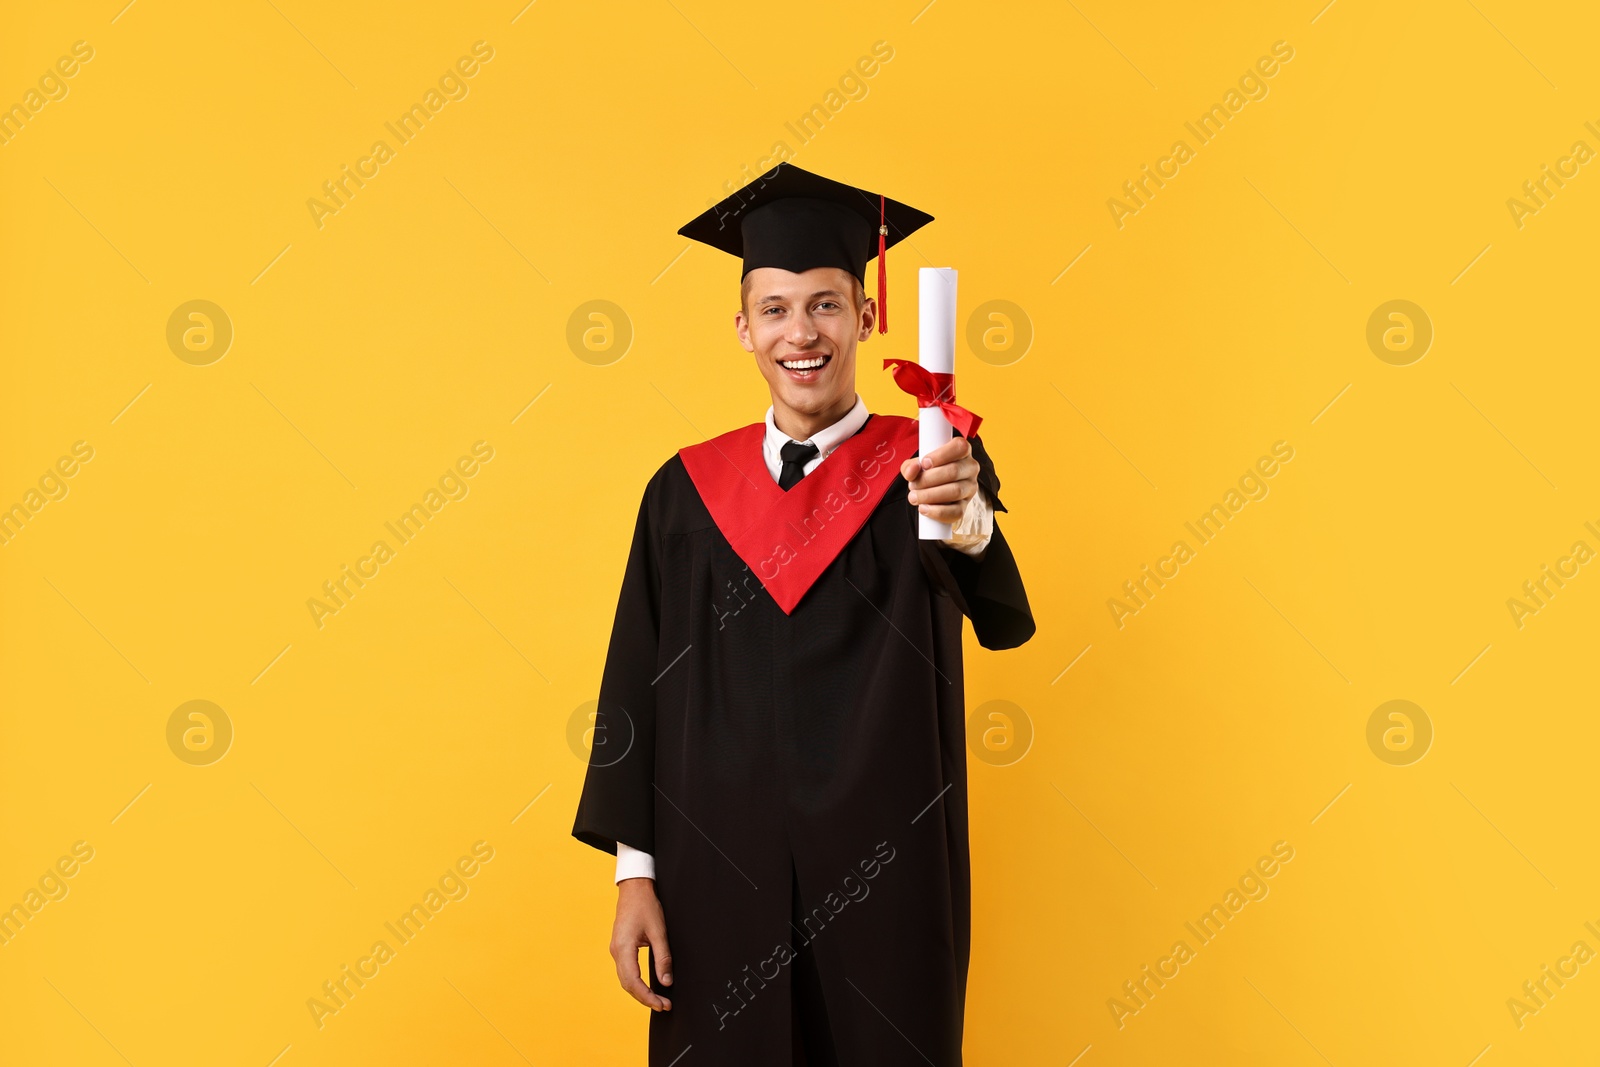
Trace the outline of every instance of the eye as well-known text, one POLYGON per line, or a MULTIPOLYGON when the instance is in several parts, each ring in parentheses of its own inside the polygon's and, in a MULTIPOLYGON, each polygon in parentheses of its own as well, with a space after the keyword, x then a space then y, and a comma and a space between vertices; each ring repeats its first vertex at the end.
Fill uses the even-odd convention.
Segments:
POLYGON ((828 301, 823 301, 816 306, 819 308, 837 308, 840 306, 835 302, 830 300, 828 301))

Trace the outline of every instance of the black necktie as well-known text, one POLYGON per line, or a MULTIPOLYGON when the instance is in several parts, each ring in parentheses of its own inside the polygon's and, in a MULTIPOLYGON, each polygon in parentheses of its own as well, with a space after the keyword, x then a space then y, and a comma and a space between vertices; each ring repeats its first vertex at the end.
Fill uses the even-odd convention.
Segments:
POLYGON ((803 444, 790 440, 780 447, 780 454, 783 461, 779 481, 780 488, 786 492, 802 480, 804 474, 804 465, 819 454, 819 448, 813 444, 803 444))

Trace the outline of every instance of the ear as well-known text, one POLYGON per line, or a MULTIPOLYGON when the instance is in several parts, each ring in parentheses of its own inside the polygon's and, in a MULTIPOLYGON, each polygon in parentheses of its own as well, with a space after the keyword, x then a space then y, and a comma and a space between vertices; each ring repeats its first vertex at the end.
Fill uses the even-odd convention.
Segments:
POLYGON ((742 309, 735 315, 735 328, 741 346, 748 352, 753 354, 755 350, 754 344, 750 337, 750 324, 742 309))
POLYGON ((858 342, 864 342, 870 339, 877 322, 877 306, 874 298, 868 297, 865 301, 861 310, 861 317, 860 328, 858 332, 858 342))

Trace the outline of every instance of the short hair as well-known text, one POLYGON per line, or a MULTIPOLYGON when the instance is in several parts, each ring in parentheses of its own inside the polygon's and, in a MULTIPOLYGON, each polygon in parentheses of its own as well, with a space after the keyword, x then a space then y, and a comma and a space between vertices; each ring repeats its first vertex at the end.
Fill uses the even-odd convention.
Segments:
MULTIPOLYGON (((851 275, 854 307, 858 314, 864 305, 866 298, 866 291, 861 280, 851 275)), ((751 288, 748 273, 741 282, 741 307, 748 315, 748 300, 751 288)))

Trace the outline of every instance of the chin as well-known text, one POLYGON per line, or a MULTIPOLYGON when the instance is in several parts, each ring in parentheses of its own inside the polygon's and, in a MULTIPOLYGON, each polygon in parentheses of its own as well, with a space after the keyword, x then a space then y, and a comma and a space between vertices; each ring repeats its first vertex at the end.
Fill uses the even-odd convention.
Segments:
POLYGON ((829 406, 829 402, 813 393, 807 392, 796 394, 785 392, 783 397, 787 406, 796 411, 811 415, 819 414, 829 406))

